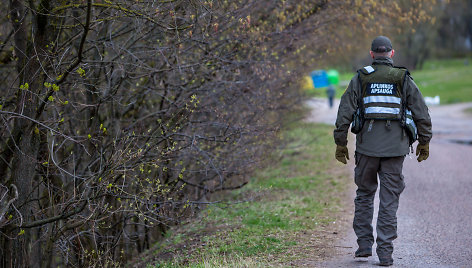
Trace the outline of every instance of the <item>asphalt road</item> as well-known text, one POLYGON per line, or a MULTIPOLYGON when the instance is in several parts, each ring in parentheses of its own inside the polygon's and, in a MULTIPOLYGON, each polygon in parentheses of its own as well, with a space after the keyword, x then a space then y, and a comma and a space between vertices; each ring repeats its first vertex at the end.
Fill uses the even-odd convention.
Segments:
MULTIPOLYGON (((472 107, 472 103, 454 105, 434 106, 430 107, 430 112, 433 124, 433 138, 430 145, 430 157, 426 161, 418 163, 414 155, 406 156, 403 173, 405 177, 406 187, 400 199, 400 205, 398 213, 398 237, 394 242, 394 267, 472 267, 472 114, 463 113, 464 109, 472 107)), ((374 256, 367 259, 359 260, 354 258, 354 252, 357 247, 355 234, 349 224, 345 224, 345 229, 340 232, 338 241, 334 241, 336 251, 332 259, 326 262, 316 264, 317 267, 375 267, 379 264, 374 248, 374 256)), ((330 124, 334 124, 337 111, 337 102, 334 108, 329 109, 326 104, 326 100, 311 100, 308 105, 314 108, 310 121, 322 122, 330 124)), ((352 221, 352 205, 346 209, 345 221, 352 221)), ((352 201, 355 195, 355 187, 353 182, 349 195, 352 201)), ((350 136, 350 144, 354 144, 354 136, 350 136)), ((352 157, 349 168, 353 169, 352 157)), ((376 207, 379 200, 376 196, 376 207)))

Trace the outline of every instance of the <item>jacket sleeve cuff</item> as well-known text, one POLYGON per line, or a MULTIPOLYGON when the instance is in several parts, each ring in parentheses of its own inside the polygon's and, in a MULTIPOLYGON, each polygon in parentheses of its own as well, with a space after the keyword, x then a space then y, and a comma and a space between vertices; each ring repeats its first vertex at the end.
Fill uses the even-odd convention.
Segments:
POLYGON ((418 139, 418 143, 422 145, 429 144, 431 139, 431 138, 423 136, 419 136, 418 139))
POLYGON ((347 143, 349 142, 345 141, 335 141, 335 144, 341 146, 347 146, 347 143))

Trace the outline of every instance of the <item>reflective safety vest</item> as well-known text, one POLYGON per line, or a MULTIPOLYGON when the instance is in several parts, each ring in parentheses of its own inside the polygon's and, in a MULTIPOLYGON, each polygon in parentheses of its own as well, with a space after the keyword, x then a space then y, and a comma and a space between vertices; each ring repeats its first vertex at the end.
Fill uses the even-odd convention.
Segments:
POLYGON ((402 120, 402 98, 403 82, 407 71, 406 69, 393 67, 388 65, 379 64, 372 66, 366 66, 358 71, 362 89, 362 95, 363 115, 366 120, 376 119, 387 120, 402 120))

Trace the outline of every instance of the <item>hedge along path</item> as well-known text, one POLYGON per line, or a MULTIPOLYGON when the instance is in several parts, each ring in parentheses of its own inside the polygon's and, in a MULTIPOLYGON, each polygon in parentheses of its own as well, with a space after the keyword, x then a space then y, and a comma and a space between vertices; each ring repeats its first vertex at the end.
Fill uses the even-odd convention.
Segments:
POLYGON ((153 267, 216 267, 235 266, 239 267, 300 266, 316 267, 320 263, 332 257, 338 247, 345 247, 340 242, 352 217, 352 209, 347 205, 353 201, 348 193, 353 167, 341 165, 334 159, 334 146, 332 142, 333 125, 315 123, 307 121, 294 123, 282 136, 289 143, 274 155, 268 167, 258 173, 252 181, 243 189, 232 193, 225 193, 225 202, 213 204, 202 211, 198 221, 189 223, 169 233, 164 244, 157 246, 142 257, 135 265, 147 264, 153 267))

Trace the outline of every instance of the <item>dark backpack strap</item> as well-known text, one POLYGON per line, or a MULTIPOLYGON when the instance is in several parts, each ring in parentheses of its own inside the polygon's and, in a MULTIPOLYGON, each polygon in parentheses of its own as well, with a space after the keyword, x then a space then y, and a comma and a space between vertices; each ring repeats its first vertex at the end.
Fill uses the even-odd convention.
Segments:
MULTIPOLYGON (((402 106, 401 104, 402 109, 401 114, 401 123, 403 135, 402 136, 402 140, 403 138, 403 137, 408 136, 407 138, 409 139, 409 137, 410 136, 406 135, 406 119, 407 101, 406 86, 406 82, 408 75, 409 77, 409 73, 408 69, 404 68, 401 69, 405 69, 405 73, 403 77, 402 86, 402 94, 401 98, 402 106)), ((412 144, 410 139, 409 142, 410 148, 412 151, 412 144)))
POLYGON ((363 91, 363 87, 360 73, 362 69, 361 69, 357 71, 358 75, 357 74, 360 85, 360 90, 359 92, 357 101, 358 109, 360 109, 360 112, 363 117, 364 115, 364 108, 362 98, 364 93, 363 91))
POLYGON ((401 99, 402 105, 401 118, 401 122, 404 127, 406 124, 406 116, 407 102, 406 85, 405 87, 408 74, 409 76, 409 72, 408 69, 401 67, 397 67, 405 70, 405 74, 403 76, 402 86, 402 90, 401 95, 402 93, 401 99))
MULTIPOLYGON (((362 123, 361 122, 362 126, 364 122, 364 109, 363 100, 362 100, 364 92, 363 91, 363 87, 362 83, 361 74, 360 73, 362 69, 361 69, 357 71, 357 75, 360 86, 360 89, 358 93, 357 104, 357 108, 359 111, 360 119, 362 123)), ((359 135, 359 142, 362 143, 362 133, 360 130, 358 134, 355 135, 359 135)))

